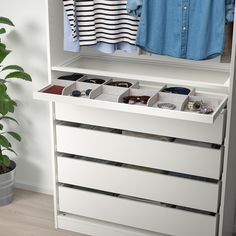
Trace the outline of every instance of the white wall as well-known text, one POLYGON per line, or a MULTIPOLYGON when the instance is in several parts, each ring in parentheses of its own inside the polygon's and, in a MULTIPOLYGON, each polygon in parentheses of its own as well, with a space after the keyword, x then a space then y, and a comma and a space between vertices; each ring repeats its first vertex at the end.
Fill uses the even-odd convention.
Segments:
POLYGON ((13 50, 12 54, 7 58, 9 63, 21 65, 33 78, 32 83, 22 81, 18 82, 12 80, 10 91, 16 100, 18 105, 15 115, 20 124, 19 131, 22 137, 23 141, 15 146, 18 153, 17 166, 16 185, 25 188, 48 193, 52 193, 52 177, 50 152, 49 113, 49 103, 33 100, 32 93, 47 83, 48 78, 47 71, 46 38, 46 14, 45 1, 41 0, 23 0, 19 1, 15 0, 1 0, 0 7, 0 16, 8 17, 14 22, 16 27, 11 30, 4 40, 8 47, 13 50))
POLYGON ((23 82, 19 83, 12 83, 11 90, 18 103, 18 107, 15 114, 20 124, 19 131, 23 139, 21 143, 17 145, 17 151, 19 155, 17 159, 17 168, 16 185, 24 188, 47 193, 52 193, 52 176, 50 150, 49 106, 47 102, 33 100, 32 93, 47 83, 47 66, 46 43, 46 13, 44 0, 25 0, 17 1, 1 0, 0 16, 6 16, 13 20, 16 26, 8 35, 5 40, 13 52, 8 58, 8 62, 23 66, 27 72, 31 74, 33 81, 32 83, 23 82))

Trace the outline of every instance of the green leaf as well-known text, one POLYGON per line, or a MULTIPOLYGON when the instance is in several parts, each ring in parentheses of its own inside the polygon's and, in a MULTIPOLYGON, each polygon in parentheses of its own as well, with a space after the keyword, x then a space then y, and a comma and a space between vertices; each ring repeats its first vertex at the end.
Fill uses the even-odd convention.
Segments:
POLYGON ((6 165, 4 166, 9 167, 11 163, 11 162, 8 156, 4 155, 2 155, 3 160, 2 161, 3 165, 6 165))
POLYGON ((13 22, 9 19, 5 17, 0 17, 0 23, 5 24, 12 26, 14 26, 13 22))
POLYGON ((2 116, 1 118, 0 116, 0 120, 2 120, 6 119, 11 120, 18 124, 19 125, 18 121, 15 119, 11 117, 7 116, 2 116))
POLYGON ((8 112, 13 113, 14 113, 15 107, 14 109, 14 104, 12 102, 8 102, 7 106, 8 104, 8 112))
POLYGON ((7 87, 5 84, 1 83, 0 84, 0 95, 6 93, 7 87))
POLYGON ((6 79, 13 78, 17 78, 22 79, 28 81, 32 81, 31 77, 30 75, 26 73, 21 71, 16 71, 18 72, 13 72, 9 74, 4 78, 6 79))
POLYGON ((7 148, 11 148, 11 143, 6 139, 8 138, 6 138, 2 135, 0 135, 0 145, 7 148))
POLYGON ((5 84, 1 83, 0 84, 0 115, 1 113, 4 117, 8 112, 14 112, 14 110, 15 102, 12 100, 11 99, 8 95, 6 89, 7 91, 7 88, 5 84))
POLYGON ((0 28, 0 34, 2 34, 6 33, 6 32, 5 28, 0 28))
POLYGON ((0 130, 3 130, 3 126, 4 127, 1 123, 0 125, 0 130))
POLYGON ((6 45, 0 42, 0 49, 6 49, 6 45))
POLYGON ((11 65, 4 67, 2 70, 2 71, 7 70, 15 70, 24 72, 24 69, 21 67, 17 65, 11 65))
POLYGON ((21 140, 21 139, 20 135, 15 132, 7 132, 7 133, 20 142, 21 140))
POLYGON ((12 106, 10 102, 8 104, 7 102, 5 103, 0 102, 0 114, 5 115, 9 113, 9 112, 12 113, 14 112, 14 106, 12 106))
POLYGON ((10 103, 12 102, 0 102, 0 114, 5 115, 9 113, 9 112, 12 113, 14 112, 14 106, 10 103))
POLYGON ((0 45, 0 63, 2 63, 2 62, 7 56, 11 51, 6 49, 7 48, 3 48, 5 47, 0 45))

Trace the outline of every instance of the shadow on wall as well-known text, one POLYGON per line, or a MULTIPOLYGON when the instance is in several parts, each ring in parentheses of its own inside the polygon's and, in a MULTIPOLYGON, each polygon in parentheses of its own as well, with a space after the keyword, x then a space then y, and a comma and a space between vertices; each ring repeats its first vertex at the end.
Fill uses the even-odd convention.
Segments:
MULTIPOLYGON (((15 24, 15 28, 10 29, 4 40, 12 51, 11 55, 5 60, 9 64, 18 64, 24 68, 32 77, 32 83, 12 81, 9 87, 9 92, 16 101, 18 105, 16 109, 15 116, 20 125, 18 129, 22 139, 21 143, 14 143, 18 154, 17 161, 16 182, 41 188, 45 187, 48 189, 52 188, 51 165, 51 159, 49 117, 49 104, 33 100, 33 92, 48 83, 48 79, 46 37, 46 14, 44 1, 28 1, 24 0, 18 3, 16 1, 13 8, 11 1, 3 0, 4 9, 2 14, 12 20, 15 24), (30 11, 19 11, 19 7, 21 9, 26 8, 30 11)), ((9 128, 14 128, 15 124, 10 123, 9 128)))

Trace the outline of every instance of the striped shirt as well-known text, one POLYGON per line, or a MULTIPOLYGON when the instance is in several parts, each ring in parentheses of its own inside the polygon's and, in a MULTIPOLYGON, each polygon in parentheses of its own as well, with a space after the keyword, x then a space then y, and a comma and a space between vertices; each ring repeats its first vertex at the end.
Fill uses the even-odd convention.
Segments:
POLYGON ((72 31, 72 35, 75 40, 79 38, 80 44, 81 46, 85 46, 94 45, 101 42, 113 44, 124 42, 126 42, 132 45, 135 45, 136 37, 139 21, 136 17, 128 16, 126 8, 127 0, 63 0, 64 6, 69 19, 70 24, 72 31))

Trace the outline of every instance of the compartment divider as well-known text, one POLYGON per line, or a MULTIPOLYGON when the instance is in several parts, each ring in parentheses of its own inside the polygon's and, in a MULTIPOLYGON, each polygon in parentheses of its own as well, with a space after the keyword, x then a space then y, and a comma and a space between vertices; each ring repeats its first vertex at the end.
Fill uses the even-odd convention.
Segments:
POLYGON ((98 91, 97 89, 97 94, 95 95, 94 93, 93 99, 97 100, 108 101, 114 102, 118 102, 121 95, 129 89, 125 88, 119 87, 104 85, 102 85, 101 88, 100 87, 98 91))

